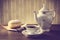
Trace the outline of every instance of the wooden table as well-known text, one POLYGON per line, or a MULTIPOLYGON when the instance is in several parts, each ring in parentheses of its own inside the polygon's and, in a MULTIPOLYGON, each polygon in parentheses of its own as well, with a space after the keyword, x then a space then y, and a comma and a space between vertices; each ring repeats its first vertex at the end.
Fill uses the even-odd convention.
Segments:
POLYGON ((46 32, 40 35, 35 35, 27 37, 26 38, 23 34, 22 36, 22 33, 14 32, 5 30, 5 29, 0 27, 0 40, 60 40, 60 30, 58 31, 54 30, 56 31, 52 30, 50 32, 46 32))

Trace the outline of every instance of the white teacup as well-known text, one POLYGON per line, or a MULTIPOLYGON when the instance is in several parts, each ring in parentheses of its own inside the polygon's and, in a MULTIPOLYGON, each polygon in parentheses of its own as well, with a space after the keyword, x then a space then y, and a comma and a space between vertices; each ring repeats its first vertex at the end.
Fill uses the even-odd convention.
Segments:
POLYGON ((27 25, 26 29, 27 31, 28 32, 32 34, 36 34, 35 33, 38 29, 39 28, 34 25, 27 25))

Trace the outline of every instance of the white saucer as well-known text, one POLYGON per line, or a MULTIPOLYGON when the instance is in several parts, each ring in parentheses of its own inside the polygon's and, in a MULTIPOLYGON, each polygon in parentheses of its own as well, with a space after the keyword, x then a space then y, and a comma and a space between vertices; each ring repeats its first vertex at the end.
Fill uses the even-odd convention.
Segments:
POLYGON ((26 30, 25 30, 21 32, 23 33, 22 34, 26 36, 31 35, 36 35, 44 33, 43 31, 39 30, 38 30, 35 32, 30 32, 26 30))

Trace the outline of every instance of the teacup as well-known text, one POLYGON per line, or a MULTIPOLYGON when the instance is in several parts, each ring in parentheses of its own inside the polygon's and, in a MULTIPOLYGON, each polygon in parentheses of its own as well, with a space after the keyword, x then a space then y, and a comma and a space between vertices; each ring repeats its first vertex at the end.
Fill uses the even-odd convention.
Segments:
POLYGON ((29 33, 34 34, 37 30, 38 28, 34 25, 27 25, 26 29, 29 33))

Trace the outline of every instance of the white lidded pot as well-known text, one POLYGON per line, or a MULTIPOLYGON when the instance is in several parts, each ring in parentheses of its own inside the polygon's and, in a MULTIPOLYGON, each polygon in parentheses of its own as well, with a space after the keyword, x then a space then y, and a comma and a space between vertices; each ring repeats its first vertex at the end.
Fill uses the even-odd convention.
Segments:
POLYGON ((37 22, 40 27, 40 29, 44 30, 43 31, 43 32, 48 31, 50 31, 50 28, 53 20, 55 16, 55 11, 51 10, 48 9, 44 3, 43 6, 38 12, 38 14, 35 10, 34 13, 34 15, 37 22))

